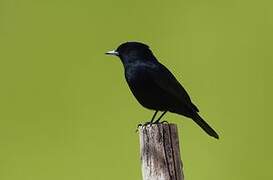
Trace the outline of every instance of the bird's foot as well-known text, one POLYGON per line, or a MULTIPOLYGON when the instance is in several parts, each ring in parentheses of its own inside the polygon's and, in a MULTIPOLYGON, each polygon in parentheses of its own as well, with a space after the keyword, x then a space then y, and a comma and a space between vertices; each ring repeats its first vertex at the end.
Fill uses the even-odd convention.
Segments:
POLYGON ((163 123, 169 124, 169 122, 164 120, 164 121, 159 122, 161 121, 150 122, 152 121, 144 122, 146 123, 142 124, 141 123, 137 125, 136 132, 138 132, 139 127, 144 127, 144 128, 148 126, 150 126, 154 124, 165 124, 163 123))
POLYGON ((137 125, 135 132, 137 133, 140 126, 141 128, 143 125, 141 123, 137 125))
POLYGON ((152 124, 165 124, 163 123, 169 124, 169 122, 165 120, 163 121, 156 121, 152 124))
POLYGON ((157 122, 160 124, 164 124, 165 122, 165 124, 169 124, 169 122, 165 120, 161 122, 157 122))
POLYGON ((155 122, 148 121, 148 122, 143 123, 145 124, 141 124, 141 123, 137 125, 136 132, 138 132, 139 127, 144 127, 151 126, 153 124, 157 124, 155 122))

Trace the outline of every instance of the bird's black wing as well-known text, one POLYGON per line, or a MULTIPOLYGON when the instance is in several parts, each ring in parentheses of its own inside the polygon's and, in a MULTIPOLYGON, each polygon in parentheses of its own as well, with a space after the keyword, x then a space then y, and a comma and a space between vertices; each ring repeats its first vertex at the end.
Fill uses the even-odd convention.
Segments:
POLYGON ((183 87, 176 79, 174 76, 164 65, 160 64, 158 66, 151 71, 150 70, 150 75, 155 84, 156 84, 163 90, 167 93, 181 101, 179 102, 184 102, 187 107, 197 112, 199 112, 198 108, 192 103, 190 97, 186 91, 183 87))
POLYGON ((191 110, 191 114, 192 113, 190 117, 207 133, 211 136, 215 137, 215 138, 219 139, 219 136, 214 129, 207 124, 205 120, 203 120, 201 116, 199 116, 197 112, 199 111, 197 107, 192 103, 190 98, 186 91, 182 86, 176 79, 172 73, 164 66, 162 64, 158 64, 160 65, 152 71, 150 71, 150 76, 155 84, 165 92, 174 97, 178 99, 184 106, 188 107, 188 109, 191 110))

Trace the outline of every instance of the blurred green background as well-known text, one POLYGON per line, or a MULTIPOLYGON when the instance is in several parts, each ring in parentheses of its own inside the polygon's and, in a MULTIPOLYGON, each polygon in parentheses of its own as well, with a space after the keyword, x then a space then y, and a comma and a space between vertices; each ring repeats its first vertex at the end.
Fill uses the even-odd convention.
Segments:
POLYGON ((141 176, 139 153, 138 134, 134 132, 137 124, 150 119, 153 113, 141 107, 132 96, 123 77, 123 68, 118 58, 105 56, 104 52, 115 48, 124 41, 138 40, 149 44, 155 54, 176 76, 184 85, 201 111, 201 115, 220 133, 220 141, 209 137, 188 119, 174 114, 168 114, 164 119, 178 124, 185 175, 188 180, 227 180, 234 179, 241 180, 272 179, 273 155, 271 103, 272 99, 273 21, 272 1, 236 0, 223 1, 211 0, 151 1, 134 1, 118 0, 114 1, 60 0, 35 1, 31 0, 0 0, 0 176, 0 180, 90 180, 121 179, 140 180, 141 176))

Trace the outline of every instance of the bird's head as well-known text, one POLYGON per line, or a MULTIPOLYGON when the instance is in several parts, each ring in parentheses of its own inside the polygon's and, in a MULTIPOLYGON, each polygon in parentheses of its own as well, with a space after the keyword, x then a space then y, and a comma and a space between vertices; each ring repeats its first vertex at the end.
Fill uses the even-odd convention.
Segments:
POLYGON ((150 50, 148 45, 138 42, 127 42, 120 45, 119 46, 116 50, 106 52, 107 55, 112 55, 117 56, 121 59, 124 64, 128 63, 132 63, 138 61, 152 61, 156 60, 151 50, 150 50))

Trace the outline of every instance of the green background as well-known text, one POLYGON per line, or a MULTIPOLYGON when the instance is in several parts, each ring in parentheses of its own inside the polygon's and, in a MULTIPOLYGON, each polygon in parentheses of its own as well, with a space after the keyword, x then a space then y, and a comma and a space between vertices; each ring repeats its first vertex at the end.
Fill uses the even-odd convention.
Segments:
POLYGON ((149 1, 143 0, 135 1, 117 0, 113 1, 97 0, 39 0, 0 0, 0 176, 0 180, 91 180, 119 179, 134 180, 141 179, 139 153, 138 134, 134 132, 137 124, 150 119, 153 113, 141 107, 132 96, 123 77, 123 68, 118 58, 105 56, 104 52, 115 48, 124 41, 137 40, 149 44, 155 54, 176 76, 182 82, 201 111, 201 115, 220 133, 220 140, 211 139, 191 121, 175 114, 168 114, 164 119, 178 124, 185 175, 188 180, 242 180, 273 179, 272 169, 273 165, 272 99, 273 21, 272 1, 237 0, 221 1, 213 0, 149 1))

